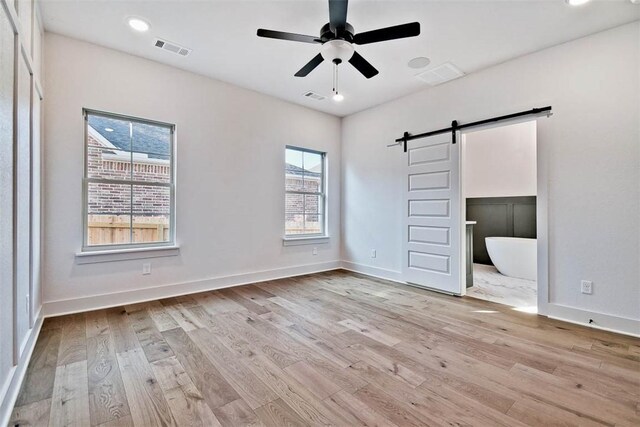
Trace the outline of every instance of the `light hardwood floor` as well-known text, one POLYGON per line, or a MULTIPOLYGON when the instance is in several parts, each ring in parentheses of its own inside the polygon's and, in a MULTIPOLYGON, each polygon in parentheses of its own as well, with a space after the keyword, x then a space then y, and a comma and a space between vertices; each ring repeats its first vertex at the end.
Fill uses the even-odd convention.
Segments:
POLYGON ((508 307, 474 299, 450 297, 341 271, 336 271, 61 317, 46 320, 39 338, 11 421, 12 425, 88 426, 235 425, 318 425, 357 426, 480 425, 484 426, 553 425, 640 425, 640 340, 516 312, 508 307))

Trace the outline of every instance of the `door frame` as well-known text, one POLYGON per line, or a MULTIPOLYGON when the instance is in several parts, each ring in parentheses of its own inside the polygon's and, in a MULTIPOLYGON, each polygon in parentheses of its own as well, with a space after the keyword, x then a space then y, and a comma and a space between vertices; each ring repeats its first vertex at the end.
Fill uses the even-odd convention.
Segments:
MULTIPOLYGON (((486 125, 460 130, 457 138, 460 143, 460 171, 459 175, 460 183, 460 205, 461 230, 466 230, 466 202, 464 181, 465 165, 465 154, 466 135, 477 131, 531 121, 536 121, 536 178, 537 184, 536 207, 537 269, 537 315, 547 315, 549 300, 549 258, 548 205, 549 196, 548 157, 546 147, 540 135, 541 119, 547 116, 530 116, 492 123, 486 125)), ((466 244, 464 240, 465 234, 461 232, 461 263, 462 269, 466 264, 466 244)), ((461 275, 462 296, 466 294, 466 287, 462 282, 465 276, 461 275)))

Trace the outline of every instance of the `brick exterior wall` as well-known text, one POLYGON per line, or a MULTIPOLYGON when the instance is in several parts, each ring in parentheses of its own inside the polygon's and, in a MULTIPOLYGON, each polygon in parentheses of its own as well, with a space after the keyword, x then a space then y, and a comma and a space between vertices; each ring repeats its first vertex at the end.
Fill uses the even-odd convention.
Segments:
MULTIPOLYGON (((287 234, 318 233, 322 232, 322 224, 323 218, 317 213, 322 213, 322 209, 319 205, 323 200, 317 196, 298 194, 287 194, 285 197, 285 225, 287 234)), ((321 183, 320 177, 306 176, 303 182, 302 176, 287 173, 285 181, 287 190, 292 191, 300 191, 319 192, 321 183)))
MULTIPOLYGON (((131 200, 131 186, 127 184, 113 184, 93 183, 89 185, 88 200, 89 214, 116 215, 129 213, 131 200)), ((89 135, 88 160, 88 178, 125 179, 131 179, 131 162, 127 160, 113 159, 113 150, 103 148, 99 141, 89 135)), ((164 216, 170 214, 170 191, 168 187, 146 186, 133 186, 133 208, 135 216, 164 216)), ((171 178, 169 164, 158 164, 158 159, 153 159, 137 161, 134 158, 133 169, 133 179, 138 181, 170 183, 171 178)))

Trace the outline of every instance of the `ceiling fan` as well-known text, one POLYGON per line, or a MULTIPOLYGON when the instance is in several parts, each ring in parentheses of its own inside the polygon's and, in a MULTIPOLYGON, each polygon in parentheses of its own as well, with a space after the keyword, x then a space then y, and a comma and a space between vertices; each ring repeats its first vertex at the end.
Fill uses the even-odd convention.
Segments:
MULTIPOLYGON (((418 36, 420 32, 420 24, 416 22, 383 28, 355 34, 354 29, 347 21, 348 0, 329 0, 329 22, 320 29, 320 37, 262 29, 257 29, 257 35, 261 37, 316 44, 322 44, 321 51, 295 74, 296 77, 305 77, 326 59, 333 62, 336 66, 346 60, 368 79, 378 74, 377 70, 365 59, 355 51, 353 45, 362 45, 403 38, 418 36)), ((336 83, 334 79, 334 90, 337 95, 336 83)))

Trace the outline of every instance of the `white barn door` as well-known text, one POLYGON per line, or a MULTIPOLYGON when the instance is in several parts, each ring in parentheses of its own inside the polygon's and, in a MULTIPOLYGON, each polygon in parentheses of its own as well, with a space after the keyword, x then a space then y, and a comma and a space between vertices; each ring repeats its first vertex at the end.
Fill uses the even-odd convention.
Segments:
POLYGON ((448 133, 409 141, 406 164, 403 250, 404 258, 402 274, 405 281, 420 286, 452 294, 462 294, 463 287, 461 271, 462 259, 461 222, 461 210, 459 150, 460 144, 452 144, 452 133, 448 133))

